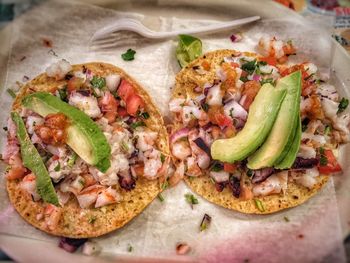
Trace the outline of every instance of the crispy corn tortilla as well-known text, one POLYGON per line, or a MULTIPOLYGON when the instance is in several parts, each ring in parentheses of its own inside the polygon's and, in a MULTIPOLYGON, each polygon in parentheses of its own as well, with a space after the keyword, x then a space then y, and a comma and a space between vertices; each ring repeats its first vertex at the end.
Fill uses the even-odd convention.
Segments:
MULTIPOLYGON (((316 178, 317 182, 312 190, 292 182, 288 182, 288 188, 286 193, 276 194, 263 197, 256 197, 263 203, 264 209, 259 210, 254 199, 252 200, 244 201, 234 197, 231 191, 226 187, 223 192, 218 192, 208 176, 202 175, 203 176, 193 178, 185 177, 186 184, 195 192, 211 202, 226 208, 249 214, 267 214, 279 211, 288 208, 294 207, 303 203, 318 192, 328 181, 329 176, 321 175, 316 178)), ((189 64, 177 74, 175 87, 173 93, 173 98, 180 97, 192 97, 199 96, 194 94, 193 88, 197 86, 202 86, 206 83, 212 83, 216 78, 216 66, 220 64, 225 57, 236 56, 239 52, 232 50, 219 50, 207 53, 189 64), (207 61, 210 65, 210 69, 207 74, 199 74, 193 67, 202 65, 203 61, 207 61)), ((175 123, 175 129, 181 128, 181 124, 175 123)), ((248 56, 257 56, 253 53, 244 53, 248 56)))
MULTIPOLYGON (((37 220, 37 214, 43 214, 45 207, 43 201, 34 202, 29 194, 19 188, 19 180, 7 180, 7 189, 9 196, 11 202, 19 214, 29 223, 41 230, 53 235, 75 238, 83 238, 96 237, 107 233, 122 227, 145 209, 159 193, 160 189, 158 180, 149 180, 142 178, 138 178, 135 189, 131 191, 126 191, 120 188, 119 192, 123 199, 120 203, 110 205, 96 209, 82 209, 75 198, 71 200, 63 206, 63 212, 57 228, 53 230, 48 229, 43 219, 37 220)), ((162 117, 147 92, 134 80, 122 70, 110 64, 100 63, 89 63, 87 64, 73 65, 73 71, 81 70, 85 68, 100 76, 106 76, 114 73, 118 74, 132 84, 136 90, 138 95, 142 97, 146 105, 146 110, 151 117, 144 121, 148 127, 153 130, 159 132, 159 138, 157 142, 158 149, 169 156, 168 136, 163 121, 162 117)), ((50 92, 67 83, 67 80, 63 80, 57 81, 53 78, 48 77, 45 73, 40 75, 31 81, 22 88, 13 105, 13 110, 19 110, 21 107, 21 101, 24 96, 30 93, 38 91, 45 91, 50 92)))

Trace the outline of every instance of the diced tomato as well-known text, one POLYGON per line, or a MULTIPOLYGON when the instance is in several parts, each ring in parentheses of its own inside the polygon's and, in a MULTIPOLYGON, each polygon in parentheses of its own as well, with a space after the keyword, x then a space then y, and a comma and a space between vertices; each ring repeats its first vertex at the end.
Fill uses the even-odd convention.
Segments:
POLYGON ((217 113, 219 114, 216 114, 215 119, 215 124, 219 125, 221 128, 228 127, 232 126, 233 124, 232 119, 225 115, 221 113, 217 113))
POLYGON ((277 62, 277 61, 275 57, 264 57, 260 58, 260 61, 264 61, 268 64, 272 66, 276 66, 277 62))
POLYGON ((81 88, 84 83, 84 79, 77 77, 73 77, 68 81, 67 85, 67 89, 68 93, 70 93, 81 88))
POLYGON ((238 63, 232 62, 230 63, 233 68, 239 68, 240 66, 238 63))
POLYGON ((338 172, 342 171, 342 169, 340 165, 334 155, 332 151, 332 150, 325 149, 323 154, 327 159, 327 164, 325 165, 318 164, 318 169, 321 174, 329 174, 338 172))
POLYGON ((254 100, 261 86, 259 82, 257 81, 251 80, 253 81, 248 81, 243 84, 242 98, 240 102, 241 103, 243 108, 248 111, 250 106, 254 100))
POLYGON ((118 89, 117 94, 124 102, 127 102, 128 98, 135 93, 134 87, 126 80, 122 78, 121 83, 118 89))
POLYGON ((137 112, 139 109, 144 107, 144 102, 142 98, 138 95, 136 94, 132 94, 134 95, 129 96, 126 102, 126 107, 127 113, 133 116, 136 116, 137 112))
POLYGON ((118 107, 117 114, 118 116, 123 118, 124 117, 128 116, 128 114, 126 108, 122 107, 118 107))
POLYGON ((230 173, 232 173, 236 171, 237 167, 237 165, 235 164, 228 163, 224 163, 224 171, 230 173))

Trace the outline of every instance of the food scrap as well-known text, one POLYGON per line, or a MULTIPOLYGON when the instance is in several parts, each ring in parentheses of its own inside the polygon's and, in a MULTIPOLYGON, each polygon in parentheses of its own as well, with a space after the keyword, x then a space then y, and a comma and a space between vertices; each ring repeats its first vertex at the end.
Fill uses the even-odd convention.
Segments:
POLYGON ((181 242, 176 245, 176 254, 179 255, 183 255, 188 254, 191 250, 191 248, 187 243, 181 242))
POLYGON ((207 230, 210 225, 212 219, 211 216, 207 215, 209 214, 204 214, 203 218, 200 225, 200 230, 201 232, 207 230))
POLYGON ((130 61, 134 60, 134 57, 136 53, 136 51, 132 49, 128 49, 126 52, 121 55, 121 56, 124 61, 130 61))

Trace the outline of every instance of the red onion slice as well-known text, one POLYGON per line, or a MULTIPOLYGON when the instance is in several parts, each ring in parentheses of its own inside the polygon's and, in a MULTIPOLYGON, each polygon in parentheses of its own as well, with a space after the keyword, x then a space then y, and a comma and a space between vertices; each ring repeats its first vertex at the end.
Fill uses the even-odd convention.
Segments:
POLYGON ((177 141, 182 138, 187 137, 190 131, 190 129, 186 127, 181 129, 173 133, 170 137, 170 144, 174 144, 177 141))

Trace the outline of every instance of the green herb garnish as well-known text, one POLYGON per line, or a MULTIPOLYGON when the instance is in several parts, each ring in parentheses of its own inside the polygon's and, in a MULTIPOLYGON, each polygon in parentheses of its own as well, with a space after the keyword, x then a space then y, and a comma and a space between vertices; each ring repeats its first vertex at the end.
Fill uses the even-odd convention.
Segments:
POLYGON ((145 123, 141 121, 136 121, 138 122, 135 122, 131 124, 130 123, 130 127, 133 129, 136 129, 138 127, 145 126, 145 123))
POLYGON ((249 169, 248 169, 246 174, 247 174, 248 177, 252 177, 254 175, 254 171, 249 169))
POLYGON ((284 216, 284 220, 287 222, 290 222, 290 219, 286 216, 284 216))
POLYGON ((209 108, 209 105, 207 103, 203 103, 201 106, 204 111, 207 112, 208 112, 209 108))
POLYGON ((160 158, 162 163, 164 163, 165 159, 165 155, 162 153, 161 152, 160 158))
POLYGON ((222 170, 223 168, 221 164, 217 162, 215 163, 214 164, 211 168, 211 171, 218 172, 222 170))
POLYGON ((210 224, 212 219, 208 214, 204 214, 204 216, 201 222, 200 226, 200 230, 201 232, 207 229, 208 229, 208 228, 210 224))
POLYGON ((140 117, 144 119, 148 119, 150 116, 148 112, 143 112, 139 114, 140 117))
POLYGON ((54 169, 55 172, 56 170, 56 172, 60 171, 61 167, 59 162, 54 169))
POLYGON ((193 209, 193 205, 198 204, 198 199, 192 194, 188 193, 184 195, 187 202, 188 203, 190 204, 192 209, 193 209))
POLYGON ((88 220, 89 225, 90 224, 93 224, 96 220, 97 219, 96 216, 90 216, 88 220))
POLYGON ((161 193, 159 193, 157 197, 158 197, 159 201, 162 202, 165 200, 161 193))
POLYGON ((266 79, 262 79, 260 82, 261 85, 263 85, 267 83, 269 83, 273 85, 275 85, 275 82, 273 78, 268 78, 266 79))
POLYGON ((72 167, 75 163, 78 157, 78 156, 74 151, 70 159, 68 160, 67 165, 70 167, 72 167))
POLYGON ((130 61, 134 60, 134 57, 136 53, 136 51, 132 49, 128 49, 126 52, 121 55, 121 56, 124 61, 130 61))
POLYGON ((324 135, 328 135, 331 131, 332 129, 330 125, 326 125, 324 132, 324 135))
POLYGON ((127 247, 128 252, 132 252, 133 250, 133 248, 131 244, 128 244, 128 249, 127 247))
POLYGON ((338 106, 338 110, 337 113, 341 113, 342 112, 348 107, 349 101, 348 99, 344 98, 342 98, 338 106))
POLYGON ((11 89, 7 89, 8 94, 13 98, 16 98, 16 93, 11 89))
POLYGON ((244 76, 240 77, 240 80, 243 82, 247 82, 248 80, 248 78, 246 76, 242 77, 244 76))
POLYGON ((68 101, 67 96, 67 87, 62 88, 64 89, 58 89, 58 92, 61 100, 66 102, 68 101))
POLYGON ((163 182, 161 186, 161 190, 163 191, 168 188, 169 184, 167 180, 163 182))
POLYGON ((106 86, 106 82, 105 78, 101 77, 93 76, 93 77, 90 83, 91 83, 91 85, 95 88, 101 89, 106 86))
POLYGON ((128 144, 124 141, 121 142, 121 147, 124 152, 126 152, 130 149, 129 148, 128 144))
POLYGON ((319 161, 321 166, 326 166, 328 164, 328 160, 326 156, 325 157, 324 153, 325 152, 321 153, 321 150, 320 152, 321 156, 320 154, 320 160, 319 161))
POLYGON ((258 199, 254 199, 255 204, 259 211, 264 212, 265 212, 265 208, 263 203, 262 201, 258 199))
POLYGON ((245 63, 241 66, 241 69, 249 73, 250 74, 251 74, 255 71, 256 67, 256 60, 252 60, 254 61, 250 61, 245 63))

